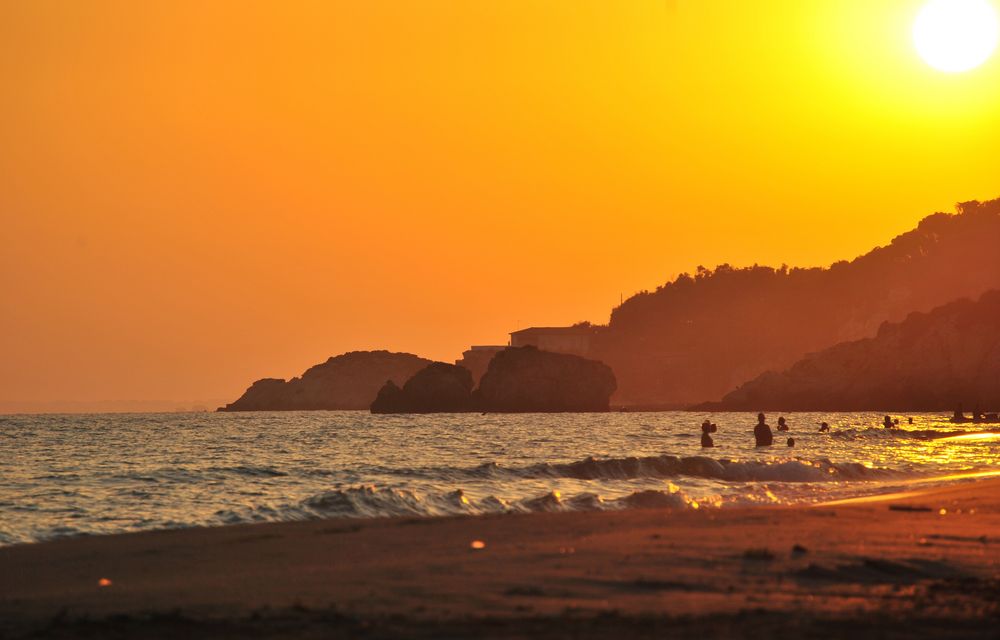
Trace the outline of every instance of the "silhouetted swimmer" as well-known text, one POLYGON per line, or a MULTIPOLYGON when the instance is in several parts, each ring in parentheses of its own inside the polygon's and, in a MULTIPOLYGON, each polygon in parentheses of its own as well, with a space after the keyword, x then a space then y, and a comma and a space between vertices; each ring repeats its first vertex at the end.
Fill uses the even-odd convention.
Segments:
POLYGON ((790 430, 784 417, 782 416, 778 418, 777 427, 777 431, 781 432, 790 430))
POLYGON ((765 415, 762 413, 758 413, 758 423, 754 429, 754 434, 757 447, 766 446, 771 446, 773 443, 773 435, 770 427, 765 421, 765 415))
POLYGON ((718 428, 715 424, 706 419, 701 426, 702 430, 701 445, 704 448, 714 447, 714 442, 710 434, 716 432, 718 428))
POLYGON ((830 431, 830 427, 828 423, 826 422, 822 422, 820 426, 819 431, 823 433, 828 432, 830 431))
POLYGON ((894 427, 894 425, 892 419, 889 415, 885 415, 887 416, 884 416, 883 426, 890 429, 894 427))
POLYGON ((795 441, 793 437, 788 437, 786 443, 788 447, 794 447, 795 445, 795 441))
POLYGON ((908 424, 913 424, 913 419, 912 417, 908 417, 908 424))

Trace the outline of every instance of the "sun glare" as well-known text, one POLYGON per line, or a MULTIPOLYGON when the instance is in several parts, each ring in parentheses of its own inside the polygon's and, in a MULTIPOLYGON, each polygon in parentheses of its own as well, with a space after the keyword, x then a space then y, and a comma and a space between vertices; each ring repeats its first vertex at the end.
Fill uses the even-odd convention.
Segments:
POLYGON ((997 46, 1000 29, 996 11, 989 0, 931 0, 921 10, 916 19, 913 29, 914 44, 921 57, 931 66, 941 71, 954 73, 970 70, 983 64, 992 54, 997 46))

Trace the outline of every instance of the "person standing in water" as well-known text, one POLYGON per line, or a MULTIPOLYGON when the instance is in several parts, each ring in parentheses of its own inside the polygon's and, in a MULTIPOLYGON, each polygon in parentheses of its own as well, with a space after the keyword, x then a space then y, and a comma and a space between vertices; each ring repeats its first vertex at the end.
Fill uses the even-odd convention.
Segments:
POLYGON ((892 429, 895 426, 893 422, 891 417, 889 415, 885 415, 884 417, 883 426, 888 429, 892 429))
POLYGON ((765 421, 765 415, 762 413, 758 413, 758 423, 754 429, 754 434, 757 447, 770 446, 773 444, 773 435, 770 427, 765 421))
POLYGON ((702 425, 702 429, 701 446, 704 448, 714 447, 714 442, 710 434, 717 431, 717 427, 718 426, 706 419, 702 425))
POLYGON ((786 419, 782 416, 778 418, 777 427, 777 431, 782 432, 789 431, 789 427, 787 426, 786 419))
POLYGON ((701 438, 701 446, 704 448, 709 448, 714 447, 714 442, 710 434, 710 428, 705 428, 703 425, 703 432, 701 438))

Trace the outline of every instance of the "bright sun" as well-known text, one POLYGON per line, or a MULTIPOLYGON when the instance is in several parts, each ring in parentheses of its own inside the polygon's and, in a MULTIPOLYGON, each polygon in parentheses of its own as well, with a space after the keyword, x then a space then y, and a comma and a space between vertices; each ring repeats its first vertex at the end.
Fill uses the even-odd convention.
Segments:
POLYGON ((919 13, 913 27, 913 37, 916 48, 922 58, 931 66, 944 72, 960 72, 970 70, 984 63, 996 49, 1000 35, 997 14, 989 0, 930 0, 919 13))

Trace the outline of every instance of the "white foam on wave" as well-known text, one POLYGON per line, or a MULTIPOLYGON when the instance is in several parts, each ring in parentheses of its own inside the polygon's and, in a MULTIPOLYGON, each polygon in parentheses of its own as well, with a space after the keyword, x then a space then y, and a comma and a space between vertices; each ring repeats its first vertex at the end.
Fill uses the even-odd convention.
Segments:
POLYGON ((568 511, 597 511, 633 508, 659 508, 682 509, 711 504, 719 505, 722 501, 718 498, 696 501, 671 484, 662 490, 651 489, 639 490, 618 498, 608 499, 590 491, 568 496, 555 489, 542 495, 510 501, 492 495, 480 500, 472 500, 461 490, 438 494, 420 494, 410 490, 364 486, 333 490, 309 498, 290 511, 298 516, 308 513, 316 517, 372 517, 435 516, 498 513, 534 513, 568 511))
MULTIPOLYGON (((871 467, 858 463, 835 463, 827 459, 812 461, 799 459, 772 461, 738 461, 700 456, 681 457, 670 455, 657 456, 599 459, 591 457, 573 463, 559 464, 548 463, 517 469, 504 470, 511 476, 522 478, 566 478, 584 480, 616 480, 650 478, 670 478, 684 476, 734 482, 812 482, 881 480, 906 475, 903 471, 871 467)), ((503 473, 499 468, 490 467, 489 472, 494 476, 503 473)))

